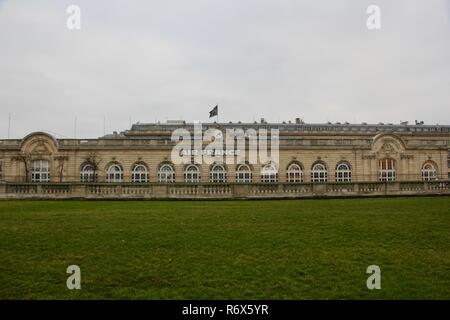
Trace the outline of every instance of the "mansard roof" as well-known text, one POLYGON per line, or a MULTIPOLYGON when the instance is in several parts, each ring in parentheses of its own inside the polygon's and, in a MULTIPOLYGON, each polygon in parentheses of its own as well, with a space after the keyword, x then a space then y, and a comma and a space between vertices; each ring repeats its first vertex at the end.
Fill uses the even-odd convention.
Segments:
MULTIPOLYGON (((244 123, 240 122, 216 123, 202 123, 202 129, 206 130, 210 128, 228 129, 262 129, 279 129, 280 131, 295 132, 370 132, 379 133, 383 132, 400 133, 414 132, 445 133, 450 133, 450 125, 427 125, 422 123, 412 124, 403 123, 401 124, 383 123, 373 124, 361 123, 363 124, 337 123, 327 123, 323 124, 313 123, 269 123, 262 121, 263 122, 244 123)), ((184 121, 169 121, 166 123, 137 123, 132 125, 131 129, 121 133, 121 135, 128 136, 139 135, 145 132, 148 133, 157 132, 172 131, 178 128, 192 129, 195 123, 188 123, 184 121)))

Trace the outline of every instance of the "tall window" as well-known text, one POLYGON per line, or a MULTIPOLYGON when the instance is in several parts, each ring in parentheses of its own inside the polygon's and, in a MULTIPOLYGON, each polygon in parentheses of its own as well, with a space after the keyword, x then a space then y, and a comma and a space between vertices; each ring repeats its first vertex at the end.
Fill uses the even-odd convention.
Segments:
POLYGON ((350 166, 347 162, 341 162, 343 163, 339 163, 336 168, 336 172, 335 177, 337 182, 350 182, 352 179, 352 172, 350 166))
POLYGON ((269 163, 269 164, 264 165, 261 170, 261 182, 266 183, 271 183, 278 182, 278 172, 277 168, 273 163, 269 163))
POLYGON ((200 170, 198 166, 193 164, 189 164, 191 165, 187 165, 184 172, 184 178, 185 182, 190 183, 199 183, 201 179, 200 172, 200 170))
POLYGON ((324 163, 317 163, 313 165, 311 173, 311 181, 314 182, 327 182, 328 176, 327 169, 324 163))
POLYGON ((146 165, 140 163, 134 165, 132 171, 132 180, 130 180, 134 183, 144 183, 149 182, 149 173, 146 165))
POLYGON ((175 171, 172 165, 168 164, 164 164, 162 165, 161 165, 158 172, 158 176, 159 182, 164 183, 170 183, 175 182, 175 171))
POLYGON ((422 180, 436 180, 437 178, 437 173, 436 168, 434 164, 430 162, 425 162, 422 168, 422 180))
POLYGON ((252 181, 252 171, 250 167, 246 164, 241 164, 237 167, 236 172, 236 182, 239 183, 251 183, 252 181))
POLYGON ((122 167, 118 164, 113 164, 108 167, 107 172, 106 181, 109 182, 122 182, 123 180, 123 171, 122 167))
POLYGON ((379 162, 379 180, 382 181, 396 181, 395 159, 386 158, 384 159, 380 159, 379 162))
POLYGON ((220 164, 214 164, 210 171, 210 182, 215 183, 225 183, 227 180, 227 172, 224 166, 220 164))
POLYGON ((83 182, 93 182, 97 181, 97 175, 94 168, 92 164, 86 164, 82 166, 80 173, 80 181, 83 182))
POLYGON ((4 179, 3 178, 3 163, 4 162, 0 161, 0 180, 4 179))
POLYGON ((32 162, 31 177, 31 181, 34 182, 49 182, 50 180, 50 162, 46 160, 35 160, 32 162))
POLYGON ((286 178, 287 182, 294 183, 304 182, 303 181, 303 172, 302 168, 299 164, 295 163, 293 163, 288 166, 286 174, 286 178))

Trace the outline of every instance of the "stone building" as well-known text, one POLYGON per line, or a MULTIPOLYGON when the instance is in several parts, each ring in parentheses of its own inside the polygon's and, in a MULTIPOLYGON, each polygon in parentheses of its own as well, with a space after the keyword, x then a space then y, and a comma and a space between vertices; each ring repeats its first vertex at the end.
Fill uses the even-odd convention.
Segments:
POLYGON ((415 124, 350 124, 346 123, 306 124, 298 120, 293 123, 268 123, 263 120, 259 123, 213 123, 203 124, 203 130, 214 128, 225 133, 226 129, 279 129, 279 166, 275 169, 267 170, 271 164, 246 162, 229 165, 219 162, 208 164, 174 164, 170 155, 176 143, 171 140, 172 131, 181 128, 192 131, 194 125, 179 121, 170 121, 166 123, 134 124, 130 130, 101 137, 97 139, 58 139, 46 133, 40 132, 31 133, 22 139, 0 140, 0 194, 4 197, 17 197, 46 195, 82 197, 99 195, 124 196, 158 198, 181 195, 192 197, 211 194, 217 197, 253 194, 259 196, 291 196, 324 194, 355 195, 375 187, 374 195, 393 190, 401 190, 404 185, 408 192, 425 191, 431 185, 440 190, 448 190, 448 180, 450 176, 450 126, 415 124))

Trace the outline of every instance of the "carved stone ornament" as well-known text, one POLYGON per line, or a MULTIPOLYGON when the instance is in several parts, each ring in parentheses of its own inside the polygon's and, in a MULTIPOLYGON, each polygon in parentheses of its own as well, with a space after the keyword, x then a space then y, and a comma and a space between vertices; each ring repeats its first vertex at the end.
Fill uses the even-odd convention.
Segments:
POLYGON ((30 143, 33 145, 33 150, 32 148, 31 154, 36 155, 50 154, 50 152, 45 142, 46 142, 46 140, 41 138, 39 138, 34 140, 30 143))
POLYGON ((374 154, 369 154, 365 155, 362 155, 362 159, 376 159, 376 155, 374 154))

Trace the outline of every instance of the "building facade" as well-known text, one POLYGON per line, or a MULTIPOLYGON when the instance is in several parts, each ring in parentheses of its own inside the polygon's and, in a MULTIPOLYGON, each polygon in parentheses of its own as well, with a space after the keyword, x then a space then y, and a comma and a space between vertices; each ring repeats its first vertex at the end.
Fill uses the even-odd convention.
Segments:
POLYGON ((214 197, 279 196, 351 195, 370 194, 370 188, 374 188, 373 195, 389 194, 389 190, 401 193, 402 185, 408 193, 447 192, 450 175, 450 126, 415 124, 335 124, 275 123, 213 123, 203 124, 203 130, 214 128, 225 133, 227 129, 279 130, 279 165, 274 170, 269 163, 252 163, 245 161, 231 165, 219 161, 211 164, 197 163, 174 164, 171 155, 176 143, 171 139, 173 131, 180 128, 193 132, 193 124, 175 122, 147 124, 134 124, 130 130, 94 139, 58 139, 46 133, 40 132, 31 133, 22 139, 0 140, 0 197, 69 197, 128 197, 159 198, 184 196, 194 198, 210 195, 214 197))

